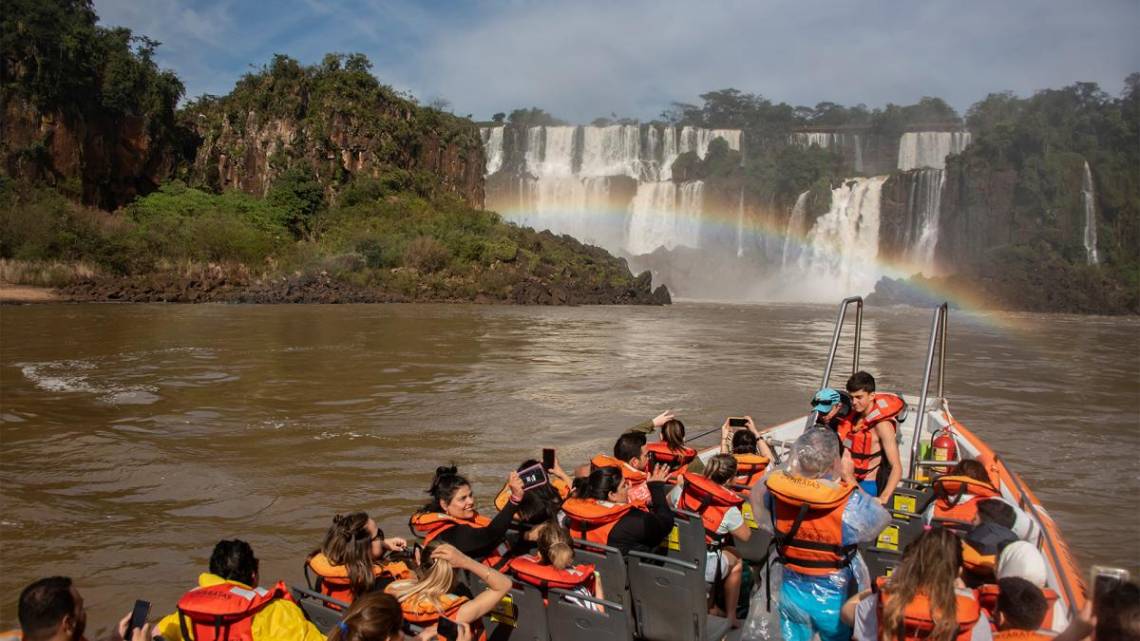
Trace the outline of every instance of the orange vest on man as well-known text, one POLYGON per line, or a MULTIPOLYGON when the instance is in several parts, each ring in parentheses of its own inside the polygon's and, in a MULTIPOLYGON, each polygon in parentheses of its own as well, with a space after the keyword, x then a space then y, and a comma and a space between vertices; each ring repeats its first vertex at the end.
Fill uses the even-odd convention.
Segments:
POLYGON ((598 454, 591 459, 591 471, 603 467, 615 467, 621 470, 622 476, 630 485, 628 492, 628 499, 631 504, 640 507, 648 506, 651 501, 651 495, 647 484, 648 474, 612 456, 598 454))
POLYGON ((777 471, 767 477, 766 486, 773 499, 772 517, 774 525, 774 542, 781 561, 787 568, 803 574, 823 576, 848 566, 855 554, 858 546, 843 544, 842 526, 844 510, 856 486, 843 482, 832 484, 821 480, 804 478, 777 471))
POLYGON ((879 423, 888 422, 897 433, 897 418, 906 408, 906 402, 898 395, 882 392, 876 392, 870 409, 856 420, 849 428, 844 425, 839 428, 841 440, 850 452, 854 466, 855 476, 858 481, 874 480, 883 460, 882 447, 874 428, 879 423))

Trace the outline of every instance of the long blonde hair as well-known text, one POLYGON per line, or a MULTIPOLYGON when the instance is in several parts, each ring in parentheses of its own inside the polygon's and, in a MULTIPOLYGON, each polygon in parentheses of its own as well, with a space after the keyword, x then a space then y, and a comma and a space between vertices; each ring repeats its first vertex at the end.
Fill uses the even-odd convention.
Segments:
POLYGON ((399 603, 427 601, 442 612, 444 608, 441 597, 451 591, 455 576, 453 566, 445 560, 431 558, 432 552, 444 543, 438 540, 434 540, 423 548, 420 561, 414 570, 416 578, 397 581, 388 586, 388 591, 396 596, 399 603))
POLYGON ((538 553, 542 562, 561 570, 568 568, 573 563, 574 555, 572 544, 572 539, 569 532, 554 519, 541 524, 537 540, 538 553))
POLYGON ((955 638, 958 628, 957 620, 955 584, 961 564, 961 543, 957 537, 945 529, 936 528, 926 532, 916 541, 908 547, 897 570, 888 579, 885 589, 888 594, 879 631, 880 641, 893 641, 903 627, 906 606, 920 593, 926 596, 930 604, 930 616, 933 623, 933 629, 927 639, 931 641, 950 641, 955 638))

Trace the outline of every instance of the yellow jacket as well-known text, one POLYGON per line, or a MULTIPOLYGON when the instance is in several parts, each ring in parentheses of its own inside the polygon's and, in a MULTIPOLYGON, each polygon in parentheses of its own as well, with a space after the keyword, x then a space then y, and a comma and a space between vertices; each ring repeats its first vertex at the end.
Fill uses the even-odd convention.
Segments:
MULTIPOLYGON (((290 601, 278 599, 271 602, 253 616, 251 624, 252 635, 255 641, 322 641, 326 638, 305 617, 299 606, 290 601)), ((157 627, 157 633, 161 635, 168 641, 188 641, 183 638, 178 616, 176 612, 161 619, 157 627)), ((199 577, 199 587, 207 587, 222 584, 231 584, 248 589, 252 587, 236 581, 227 580, 211 573, 202 573, 199 577)))

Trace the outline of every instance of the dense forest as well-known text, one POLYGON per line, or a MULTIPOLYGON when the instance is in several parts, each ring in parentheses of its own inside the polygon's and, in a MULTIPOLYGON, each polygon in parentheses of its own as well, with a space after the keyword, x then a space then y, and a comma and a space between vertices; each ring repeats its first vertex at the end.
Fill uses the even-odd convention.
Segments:
POLYGON ((529 303, 669 302, 665 289, 651 295, 648 274, 635 279, 623 261, 572 239, 510 225, 482 209, 482 156, 477 127, 470 121, 418 103, 377 81, 366 56, 331 54, 312 67, 278 54, 265 67, 242 76, 227 96, 202 96, 177 107, 185 89, 176 75, 155 65, 156 42, 125 29, 101 27, 89 0, 17 1, 7 3, 2 26, 2 176, 0 180, 0 281, 62 287, 72 298, 189 301, 212 300, 292 301, 479 300, 529 303))

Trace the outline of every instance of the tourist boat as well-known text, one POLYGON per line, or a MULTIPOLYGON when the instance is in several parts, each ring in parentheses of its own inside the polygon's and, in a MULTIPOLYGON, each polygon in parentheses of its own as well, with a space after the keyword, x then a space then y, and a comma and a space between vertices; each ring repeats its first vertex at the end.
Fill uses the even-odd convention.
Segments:
MULTIPOLYGON (((631 552, 623 557, 616 549, 585 541, 576 541, 576 561, 594 564, 604 588, 605 599, 594 599, 553 589, 542 595, 529 586, 516 585, 497 611, 485 619, 486 638, 534 641, 630 641, 635 638, 659 641, 710 641, 739 639, 741 631, 729 631, 727 621, 707 614, 707 585, 704 581, 705 539, 700 516, 678 511, 677 524, 662 555, 631 552), (601 608, 581 607, 591 601, 601 608)), ((922 506, 932 498, 928 471, 953 465, 956 461, 922 459, 922 445, 935 433, 947 428, 956 443, 959 458, 977 459, 986 466, 1003 497, 1020 508, 1035 525, 1031 538, 1048 562, 1047 586, 1057 593, 1065 615, 1054 619, 1054 629, 1062 629, 1085 602, 1084 586, 1073 557, 1054 522, 1020 477, 978 436, 952 417, 944 388, 948 306, 945 302, 935 310, 919 394, 902 394, 910 409, 900 424, 899 451, 904 477, 892 501, 892 522, 873 544, 861 546, 861 554, 873 578, 887 574, 898 562, 906 545, 922 533, 922 506)), ((854 308, 851 372, 858 371, 864 302, 861 297, 850 297, 841 302, 820 387, 829 387, 850 310, 854 308)), ((757 577, 767 574, 775 555, 769 555, 769 537, 760 529, 748 541, 735 546, 757 577)), ((815 423, 814 414, 766 428, 764 435, 780 459, 805 428, 815 423)), ((334 609, 322 607, 320 595, 295 587, 295 595, 319 627, 328 630, 342 614, 334 601, 334 609)), ((698 454, 706 461, 719 450, 709 447, 698 454)), ((467 583, 479 590, 478 578, 467 576, 467 583)))

